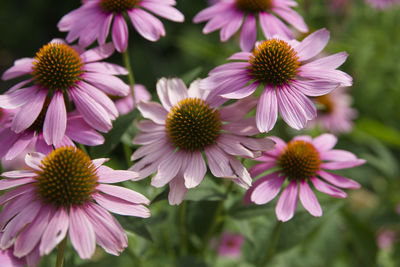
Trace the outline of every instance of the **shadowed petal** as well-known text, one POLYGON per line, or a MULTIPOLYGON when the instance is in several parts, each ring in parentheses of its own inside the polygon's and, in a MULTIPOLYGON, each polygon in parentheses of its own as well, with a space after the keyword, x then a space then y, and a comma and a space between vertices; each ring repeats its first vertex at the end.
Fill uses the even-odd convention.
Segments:
POLYGON ((305 209, 310 212, 311 215, 318 217, 322 216, 322 210, 320 205, 316 197, 312 191, 308 184, 305 180, 301 180, 300 183, 299 197, 302 204, 305 209))
POLYGON ((294 180, 292 180, 287 187, 283 190, 276 206, 276 213, 278 220, 285 222, 291 219, 294 215, 296 209, 297 203, 297 194, 298 196, 297 189, 297 182, 294 180))

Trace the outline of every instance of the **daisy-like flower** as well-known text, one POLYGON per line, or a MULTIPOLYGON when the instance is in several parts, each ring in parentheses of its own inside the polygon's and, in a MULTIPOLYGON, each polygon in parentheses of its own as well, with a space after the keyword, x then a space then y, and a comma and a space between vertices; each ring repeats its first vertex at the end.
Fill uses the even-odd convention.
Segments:
POLYGON ((189 91, 180 79, 169 79, 161 78, 157 84, 157 92, 162 105, 154 102, 142 102, 138 104, 138 109, 147 120, 140 121, 137 126, 140 131, 133 140, 134 144, 143 145, 132 154, 132 160, 139 160, 130 169, 137 172, 142 179, 157 171, 150 184, 156 187, 161 187, 169 183, 170 188, 169 201, 170 205, 178 204, 182 202, 188 190, 199 185, 205 176, 207 168, 203 155, 203 151, 212 174, 217 177, 227 178, 247 189, 251 184, 251 177, 245 168, 235 156, 252 158, 260 156, 263 149, 271 149, 274 145, 270 139, 264 138, 260 139, 248 137, 258 132, 254 122, 254 118, 242 118, 255 106, 256 100, 250 97, 219 109, 217 103, 218 97, 209 97, 207 91, 199 90, 198 81, 191 84, 189 91))
POLYGON ((346 92, 346 88, 340 87, 328 94, 314 98, 314 102, 318 104, 320 107, 317 111, 317 117, 313 120, 309 121, 307 125, 308 127, 312 127, 319 126, 324 130, 329 131, 336 134, 342 133, 346 133, 351 131, 353 126, 353 121, 357 115, 357 110, 351 108, 352 99, 350 95, 346 92))
POLYGON ((221 235, 221 238, 218 247, 218 255, 222 257, 226 257, 236 259, 240 258, 241 254, 241 248, 244 241, 244 239, 243 235, 232 233, 226 232, 221 235))
POLYGON ((311 100, 305 96, 320 96, 328 93, 339 86, 350 86, 353 80, 348 74, 335 69, 343 64, 348 55, 344 52, 316 59, 312 59, 318 55, 327 44, 329 39, 329 32, 325 29, 321 29, 306 37, 302 42, 281 40, 277 37, 260 43, 255 48, 252 53, 246 52, 238 52, 228 59, 238 61, 225 64, 212 69, 208 77, 201 82, 202 89, 215 91, 224 98, 239 99, 253 94, 259 86, 263 89, 257 106, 256 119, 258 129, 262 132, 269 132, 275 124, 278 116, 278 110, 284 121, 293 128, 300 129, 304 127, 307 121, 316 117, 316 109, 311 100))
POLYGON ((220 38, 223 42, 229 39, 242 27, 240 35, 240 46, 243 51, 250 51, 254 46, 257 36, 257 22, 258 20, 266 39, 272 38, 276 34, 292 40, 293 35, 289 27, 276 16, 278 16, 301 32, 308 32, 308 28, 303 19, 299 14, 291 8, 298 5, 296 2, 291 0, 222 0, 215 3, 215 4, 203 10, 196 15, 193 20, 196 23, 208 21, 203 30, 204 34, 220 29, 220 38))
POLYGON ((174 0, 89 0, 84 2, 81 7, 65 15, 57 25, 60 31, 68 32, 66 39, 68 42, 72 42, 79 38, 79 45, 86 47, 93 43, 96 39, 100 45, 105 44, 112 23, 111 37, 117 51, 122 52, 126 50, 128 43, 128 27, 124 17, 125 13, 129 17, 134 27, 138 33, 148 40, 153 41, 157 41, 161 36, 165 36, 165 29, 161 21, 151 14, 148 11, 170 20, 180 22, 184 22, 184 16, 178 10, 173 7, 177 2, 174 0))
POLYGON ((88 125, 100 131, 107 132, 112 128, 112 120, 118 116, 118 112, 114 104, 106 94, 113 95, 126 96, 131 88, 115 75, 127 75, 127 69, 114 64, 99 61, 110 56, 115 50, 111 43, 80 53, 72 47, 65 44, 60 41, 54 41, 43 46, 37 53, 35 58, 24 58, 16 61, 13 66, 2 75, 2 80, 7 80, 24 75, 29 75, 30 78, 17 84, 4 95, 0 95, 0 107, 8 109, 20 108, 14 117, 11 126, 11 130, 18 133, 30 128, 37 120, 47 101, 49 101, 47 111, 44 117, 43 126, 43 137, 47 144, 59 144, 64 136, 67 126, 67 110, 71 100, 88 125))
POLYGON ((126 96, 122 98, 118 98, 115 100, 115 104, 118 110, 121 115, 128 113, 134 109, 139 102, 143 101, 148 102, 151 98, 151 94, 147 91, 146 87, 140 84, 135 84, 134 86, 135 98, 135 102, 137 103, 133 103, 132 92, 131 92, 126 96))
POLYGON ((102 165, 107 159, 90 160, 88 156, 80 150, 74 147, 63 147, 55 150, 46 156, 37 152, 26 155, 26 164, 32 169, 6 172, 1 175, 5 178, 0 181, 0 190, 14 188, 0 197, 0 203, 3 207, 0 213, 0 227, 3 233, 0 240, 0 249, 7 249, 13 246, 13 255, 19 258, 26 256, 36 249, 40 256, 50 253, 56 245, 66 238, 68 232, 71 243, 82 259, 88 259, 94 254, 96 242, 108 253, 117 255, 127 247, 127 236, 119 223, 109 212, 130 216, 150 217, 149 210, 142 204, 149 204, 149 200, 138 192, 110 184, 138 178, 136 172, 115 170, 102 165))
MULTIPOLYGON (((100 145, 100 144, 104 143, 104 137, 85 122, 83 118, 76 110, 67 113, 67 117, 66 128, 64 132, 60 132, 58 137, 60 141, 48 144, 45 140, 44 122, 49 106, 50 99, 47 98, 40 113, 34 122, 28 128, 17 133, 11 130, 12 122, 15 115, 10 115, 8 120, 5 124, 6 127, 2 130, 0 130, 0 158, 6 160, 12 160, 21 155, 25 156, 25 152, 27 149, 45 154, 50 153, 54 147, 57 148, 63 146, 75 146, 74 141, 78 143, 90 146, 100 145)), ((19 109, 16 109, 14 114, 19 112, 19 109)))
POLYGON ((322 209, 316 197, 310 187, 309 182, 319 191, 334 197, 343 198, 347 197, 346 193, 337 187, 355 189, 360 187, 359 183, 334 173, 327 172, 326 170, 335 170, 355 167, 365 163, 365 160, 357 158, 355 155, 345 150, 333 149, 337 141, 336 136, 329 134, 323 134, 313 139, 309 136, 297 136, 287 144, 278 137, 271 137, 276 143, 275 149, 263 153, 263 156, 257 159, 262 162, 254 166, 250 171, 253 178, 264 172, 273 168, 279 169, 269 174, 258 179, 246 193, 244 199, 245 203, 253 202, 260 205, 269 202, 277 196, 286 181, 288 185, 283 189, 276 206, 276 214, 279 221, 289 221, 293 216, 296 209, 298 196, 304 208, 312 215, 317 217, 322 215, 322 209))

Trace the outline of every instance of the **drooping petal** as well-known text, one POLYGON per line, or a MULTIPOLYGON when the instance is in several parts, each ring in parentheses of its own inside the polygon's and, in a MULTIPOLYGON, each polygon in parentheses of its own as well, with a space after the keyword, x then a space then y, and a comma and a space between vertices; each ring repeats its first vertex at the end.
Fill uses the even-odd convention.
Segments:
POLYGON ((187 166, 185 169, 183 176, 184 176, 185 183, 185 187, 189 189, 189 188, 193 188, 199 185, 203 179, 207 170, 205 162, 203 158, 202 153, 198 152, 194 152, 189 154, 190 159, 188 159, 187 166))
POLYGON ((297 203, 297 194, 298 196, 297 189, 297 182, 294 180, 292 180, 287 187, 283 190, 276 206, 276 213, 278 220, 285 222, 291 219, 294 215, 296 209, 297 203))
POLYGON ((116 197, 135 204, 150 204, 150 200, 141 194, 135 191, 119 186, 104 184, 100 184, 95 188, 98 190, 102 192, 116 197))
POLYGON ((95 250, 95 234, 92 223, 91 223, 86 214, 82 209, 82 207, 71 206, 69 213, 69 236, 72 244, 75 249, 78 253, 81 259, 87 259, 91 258, 95 250))
POLYGON ((64 136, 66 130, 67 122, 67 116, 66 109, 63 96, 61 91, 57 91, 53 96, 47 111, 43 126, 43 136, 45 140, 48 145, 54 144, 57 145, 61 141, 64 136))
POLYGON ((246 19, 245 20, 241 31, 240 38, 240 46, 243 51, 251 51, 253 48, 256 40, 257 32, 256 20, 253 14, 248 14, 246 19))
POLYGON ((316 197, 309 186, 306 180, 301 180, 300 182, 299 197, 302 204, 305 209, 310 212, 310 214, 316 217, 318 217, 322 216, 322 210, 320 205, 316 197))
POLYGON ((315 56, 321 52, 325 47, 329 41, 330 35, 329 31, 325 29, 321 29, 319 30, 314 32, 301 41, 299 45, 294 48, 297 52, 297 56, 299 57, 300 61, 304 61, 309 59, 315 56))
POLYGON ((69 217, 67 211, 64 207, 60 207, 52 216, 43 234, 39 248, 40 254, 45 255, 49 254, 65 237, 67 233, 69 224, 69 217))
POLYGON ((277 97, 273 87, 268 85, 263 91, 257 106, 256 119, 257 127, 260 132, 269 132, 274 126, 277 120, 278 114, 278 106, 277 97))
POLYGON ((170 191, 168 196, 169 204, 172 205, 179 205, 184 199, 188 190, 185 185, 185 181, 181 174, 179 174, 169 183, 170 191))
POLYGON ((98 193, 91 195, 95 201, 101 206, 111 212, 116 213, 121 215, 141 217, 146 218, 150 216, 150 212, 145 206, 138 204, 133 204, 120 198, 109 195, 102 194, 98 193))
POLYGON ((101 183, 116 183, 129 180, 133 180, 137 178, 138 177, 138 173, 136 172, 124 170, 113 170, 112 168, 105 166, 100 166, 97 170, 98 178, 98 182, 101 183))
POLYGON ((346 198, 347 196, 347 194, 343 191, 335 187, 330 185, 315 177, 313 177, 310 179, 316 189, 319 191, 334 197, 341 198, 346 198))
POLYGON ((339 175, 333 173, 329 173, 322 170, 320 170, 316 173, 320 176, 325 179, 325 180, 338 187, 344 188, 355 189, 360 188, 360 184, 359 183, 355 181, 339 175))
POLYGON ((312 140, 312 144, 320 151, 327 151, 331 149, 336 145, 337 141, 337 137, 331 134, 323 134, 317 137, 312 140))
POLYGON ((182 162, 185 158, 180 150, 178 152, 174 154, 159 164, 158 169, 156 176, 154 176, 151 182, 152 185, 156 187, 161 187, 163 186, 173 179, 181 168, 182 164, 182 162))
POLYGON ((262 179, 253 190, 252 194, 251 195, 251 201, 257 204, 263 204, 267 203, 276 197, 277 194, 279 193, 283 183, 285 181, 285 177, 280 177, 279 178, 278 173, 273 173, 268 175, 261 178, 260 177, 260 181, 262 179))
POLYGON ((142 115, 146 118, 150 119, 155 122, 155 123, 164 125, 168 114, 166 110, 159 104, 154 102, 142 102, 138 104, 138 108, 142 115))
POLYGON ((125 51, 127 47, 128 43, 128 28, 126 23, 122 15, 118 13, 114 16, 114 20, 112 28, 112 39, 116 49, 120 53, 125 51))

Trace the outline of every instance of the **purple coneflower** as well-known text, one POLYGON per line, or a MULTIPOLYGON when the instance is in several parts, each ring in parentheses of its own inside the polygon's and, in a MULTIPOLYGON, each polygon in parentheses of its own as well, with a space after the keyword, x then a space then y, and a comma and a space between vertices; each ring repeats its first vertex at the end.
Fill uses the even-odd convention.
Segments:
POLYGON ((13 255, 19 258, 26 256, 36 249, 40 256, 48 254, 68 235, 73 246, 82 259, 88 259, 93 255, 96 243, 110 254, 117 255, 127 247, 127 236, 119 223, 109 212, 130 216, 149 217, 151 212, 142 204, 149 204, 149 200, 138 192, 110 184, 138 178, 137 173, 129 171, 118 171, 102 165, 107 159, 90 160, 88 156, 80 150, 74 147, 63 147, 55 150, 46 156, 40 153, 31 153, 26 156, 26 164, 32 169, 6 172, 1 175, 5 178, 0 181, 0 190, 13 189, 0 196, 0 203, 3 207, 0 213, 0 228, 3 233, 0 240, 0 249, 7 249, 13 246, 13 255))
POLYGON ((132 160, 139 160, 130 168, 139 173, 140 177, 144 178, 157 171, 151 182, 152 186, 161 187, 169 183, 170 188, 169 197, 169 204, 178 204, 182 202, 188 190, 197 186, 201 183, 207 171, 207 167, 203 156, 204 152, 212 174, 217 177, 228 178, 243 187, 248 188, 251 184, 251 178, 245 168, 236 156, 252 158, 260 156, 260 150, 273 148, 273 142, 266 138, 259 139, 248 137, 258 132, 255 126, 254 117, 243 118, 254 107, 256 100, 251 97, 227 106, 218 109, 218 97, 210 98, 207 91, 203 91, 198 88, 198 81, 192 83, 188 90, 183 82, 179 79, 169 79, 161 78, 157 84, 157 92, 162 105, 154 102, 142 102, 138 104, 138 109, 147 120, 140 121, 137 126, 140 131, 133 140, 134 144, 143 145, 132 154, 132 160))
POLYGON ((132 92, 131 92, 126 96, 122 98, 116 98, 115 100, 115 104, 118 110, 119 114, 123 115, 133 110, 139 102, 143 101, 146 102, 150 100, 151 98, 151 94, 147 91, 146 87, 140 84, 135 84, 134 86, 135 100, 136 103, 133 102, 132 92))
POLYGON ((336 187, 353 189, 361 187, 358 183, 354 181, 334 173, 327 172, 326 170, 335 170, 355 167, 365 163, 365 160, 357 158, 354 154, 344 150, 333 149, 337 141, 336 136, 329 134, 323 134, 313 139, 309 136, 297 136, 287 144, 278 137, 270 137, 277 143, 273 150, 265 152, 257 160, 263 162, 254 166, 250 171, 253 178, 264 172, 277 167, 278 169, 269 174, 258 179, 246 193, 244 199, 245 203, 253 202, 257 204, 264 204, 270 201, 276 197, 287 180, 287 186, 283 189, 276 206, 276 214, 279 221, 289 221, 293 216, 296 209, 298 196, 304 208, 312 215, 317 217, 322 215, 322 209, 316 197, 310 187, 309 182, 319 191, 334 197, 341 198, 345 198, 348 194, 336 187))
POLYGON ((107 38, 112 22, 112 40, 118 52, 122 52, 126 50, 128 43, 128 27, 123 15, 128 15, 137 32, 145 38, 151 41, 157 41, 161 36, 165 36, 165 30, 161 21, 151 14, 148 11, 170 20, 180 22, 184 22, 184 16, 172 6, 176 4, 176 0, 89 0, 84 2, 81 7, 65 15, 57 25, 60 31, 65 31, 69 32, 66 38, 67 42, 72 42, 79 38, 79 45, 86 47, 93 43, 96 39, 100 45, 104 44, 107 38))
POLYGON ((229 39, 242 27, 240 35, 240 46, 243 51, 250 51, 254 46, 257 36, 257 21, 258 21, 266 39, 272 38, 275 35, 279 35, 288 39, 293 39, 293 34, 286 24, 281 21, 278 16, 293 26, 301 32, 308 32, 308 28, 303 19, 299 14, 291 9, 298 4, 291 0, 222 0, 217 2, 213 5, 203 10, 194 17, 193 21, 196 23, 208 21, 203 30, 204 34, 220 29, 220 37, 221 41, 225 41, 229 39))
POLYGON ((114 48, 111 43, 87 51, 80 54, 74 48, 59 41, 55 41, 43 46, 37 53, 35 58, 25 58, 15 61, 14 65, 3 74, 2 79, 7 80, 24 75, 30 76, 30 78, 17 84, 5 94, 0 96, 0 107, 8 109, 20 108, 14 117, 11 126, 11 130, 18 133, 30 128, 36 122, 44 107, 48 104, 47 111, 43 119, 43 136, 47 144, 58 144, 64 136, 67 125, 67 111, 71 100, 88 125, 100 131, 107 132, 112 128, 112 120, 118 116, 118 112, 114 104, 107 95, 127 96, 131 88, 115 75, 127 75, 127 69, 114 64, 98 61, 108 57, 113 53, 114 48))
POLYGON ((244 239, 243 235, 228 232, 224 232, 221 236, 218 246, 218 255, 222 257, 226 257, 236 259, 240 258, 241 254, 241 248, 244 241, 244 239))
POLYGON ((263 90, 257 106, 256 119, 258 129, 262 132, 269 132, 275 124, 278 116, 278 110, 284 121, 293 128, 300 129, 304 127, 307 121, 316 117, 316 109, 312 101, 306 96, 319 96, 327 94, 339 86, 348 86, 352 85, 352 79, 348 74, 336 69, 345 62, 348 55, 344 52, 316 59, 312 59, 318 55, 327 44, 329 39, 329 32, 325 29, 321 29, 306 37, 302 42, 281 40, 277 37, 262 42, 256 46, 252 53, 248 52, 240 52, 233 55, 228 59, 237 61, 216 67, 209 73, 209 77, 201 82, 201 89, 211 90, 225 98, 238 99, 252 95, 259 86, 263 90))

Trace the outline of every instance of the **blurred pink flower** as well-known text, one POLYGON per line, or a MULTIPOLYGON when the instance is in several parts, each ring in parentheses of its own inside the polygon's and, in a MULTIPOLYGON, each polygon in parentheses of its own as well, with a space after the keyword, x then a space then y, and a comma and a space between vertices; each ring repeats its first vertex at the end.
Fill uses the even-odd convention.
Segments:
POLYGON ((82 259, 88 259, 94 254, 96 242, 108 253, 117 255, 127 247, 127 236, 119 223, 109 212, 130 216, 149 217, 151 212, 142 204, 149 204, 149 200, 142 195, 132 190, 110 184, 138 178, 137 173, 128 171, 118 171, 102 165, 107 159, 90 160, 88 156, 75 147, 63 147, 55 150, 47 156, 40 153, 31 153, 27 155, 25 160, 30 169, 26 170, 4 172, 0 181, 0 190, 14 189, 8 191, 0 197, 0 203, 3 207, 0 213, 0 228, 3 233, 0 240, 0 249, 4 250, 13 246, 13 255, 20 258, 28 255, 37 249, 40 256, 48 254, 66 237, 68 232, 72 245, 82 259))
POLYGON ((241 257, 241 248, 244 241, 244 237, 240 234, 237 234, 226 232, 221 235, 220 241, 218 247, 218 255, 223 257, 227 257, 237 259, 241 257))
POLYGON ((396 209, 396 213, 400 215, 400 202, 398 205, 397 203, 396 209))
POLYGON ((335 170, 355 167, 364 164, 365 160, 359 159, 353 154, 344 150, 333 149, 337 141, 336 136, 329 134, 323 134, 313 139, 309 136, 298 136, 294 138, 287 144, 278 137, 271 137, 276 143, 275 149, 263 153, 261 157, 255 160, 263 162, 256 165, 250 170, 250 174, 254 177, 275 167, 279 169, 271 173, 258 179, 246 193, 244 199, 244 203, 248 204, 252 202, 260 205, 269 202, 277 196, 286 180, 288 181, 288 185, 283 189, 278 201, 276 208, 276 214, 279 221, 288 221, 293 217, 296 209, 298 196, 304 208, 312 215, 317 217, 322 216, 322 209, 316 197, 310 187, 308 182, 311 182, 317 190, 334 197, 340 198, 344 198, 348 195, 337 187, 354 189, 360 187, 359 183, 339 175, 324 170, 335 170), (329 182, 329 184, 322 180, 329 182))
POLYGON ((114 64, 98 61, 108 57, 113 53, 114 48, 111 43, 87 51, 80 54, 74 48, 58 41, 48 43, 40 49, 35 58, 25 58, 15 61, 14 66, 3 73, 2 79, 7 80, 24 75, 30 75, 29 79, 18 83, 5 94, 0 96, 0 107, 8 109, 20 108, 12 120, 11 128, 13 132, 20 133, 32 126, 39 116, 48 98, 49 102, 47 111, 43 119, 43 138, 47 144, 59 144, 64 136, 67 126, 67 108, 71 100, 87 124, 99 131, 106 132, 112 128, 112 120, 118 116, 118 112, 114 104, 106 94, 112 95, 125 96, 129 93, 130 87, 114 75, 127 75, 127 69, 114 64))
POLYGON ((140 121, 137 126, 140 131, 133 140, 133 144, 143 145, 133 153, 132 160, 138 160, 130 169, 137 172, 142 179, 157 171, 150 184, 156 187, 161 187, 169 183, 170 188, 169 201, 170 205, 181 204, 189 188, 197 187, 206 175, 207 167, 202 153, 205 154, 211 173, 216 177, 227 178, 247 189, 251 184, 251 177, 245 168, 236 156, 254 158, 261 155, 261 150, 267 150, 273 148, 273 142, 267 138, 254 138, 250 136, 258 133, 253 117, 243 118, 254 107, 256 100, 252 97, 244 99, 233 104, 219 108, 217 102, 220 97, 209 97, 207 91, 200 90, 198 86, 199 81, 193 82, 188 90, 180 78, 171 79, 161 78, 157 84, 157 92, 162 105, 154 102, 142 102, 138 104, 138 109, 147 120, 140 121))
POLYGON ((377 232, 377 241, 376 239, 377 244, 380 249, 386 250, 391 248, 396 239, 396 232, 395 232, 392 230, 386 229, 382 229, 377 232))
POLYGON ((366 2, 374 8, 379 9, 385 9, 389 8, 394 5, 399 4, 400 4, 400 0, 366 0, 366 2))
POLYGON ((64 16, 57 25, 59 30, 63 32, 69 32, 66 38, 67 42, 72 42, 79 38, 79 45, 86 47, 93 43, 96 39, 100 45, 105 44, 112 23, 111 36, 117 51, 122 52, 126 50, 128 43, 128 26, 124 18, 124 14, 128 15, 134 27, 138 33, 148 40, 153 41, 157 41, 161 36, 165 36, 165 30, 161 21, 151 14, 148 11, 170 20, 178 22, 184 22, 184 15, 172 6, 176 4, 175 0, 89 0, 83 2, 81 7, 72 11, 64 16))
POLYGON ((209 73, 209 77, 203 80, 200 85, 202 89, 212 90, 212 94, 216 94, 229 99, 238 99, 246 97, 254 93, 259 86, 264 89, 258 102, 256 116, 257 126, 260 132, 269 132, 275 125, 278 115, 278 110, 284 121, 291 127, 298 130, 306 126, 307 121, 315 118, 317 114, 315 106, 307 96, 319 96, 327 94, 339 86, 349 86, 353 83, 350 75, 336 69, 346 61, 348 55, 344 52, 316 59, 313 58, 318 55, 327 44, 330 37, 329 32, 324 28, 311 34, 301 42, 281 40, 277 37, 258 44, 252 53, 246 52, 240 52, 233 55, 228 59, 236 61, 216 67, 209 73))
POLYGON ((357 115, 357 110, 351 108, 352 98, 347 92, 345 87, 339 87, 328 94, 314 98, 314 102, 321 106, 317 111, 317 117, 313 120, 309 121, 307 125, 309 127, 313 127, 317 126, 321 127, 325 131, 329 131, 336 134, 342 133, 346 133, 351 131, 353 127, 353 121, 357 115))
POLYGON ((134 87, 135 95, 135 99, 136 103, 135 104, 133 103, 132 92, 131 92, 126 96, 122 98, 115 100, 115 104, 118 110, 121 115, 128 113, 134 109, 137 103, 141 102, 142 101, 146 102, 150 100, 151 99, 151 95, 143 85, 139 84, 135 84, 134 87))
POLYGON ((254 46, 257 36, 257 20, 259 23, 266 39, 272 38, 276 34, 289 39, 293 39, 293 34, 287 25, 280 20, 277 16, 281 17, 285 21, 290 24, 303 33, 308 32, 308 28, 303 19, 299 14, 291 9, 298 4, 291 0, 221 0, 216 2, 212 6, 205 9, 200 12, 194 17, 193 22, 196 23, 208 21, 203 30, 204 35, 219 29, 220 29, 220 38, 223 42, 229 39, 242 27, 240 35, 240 46, 243 51, 250 51, 254 46))

